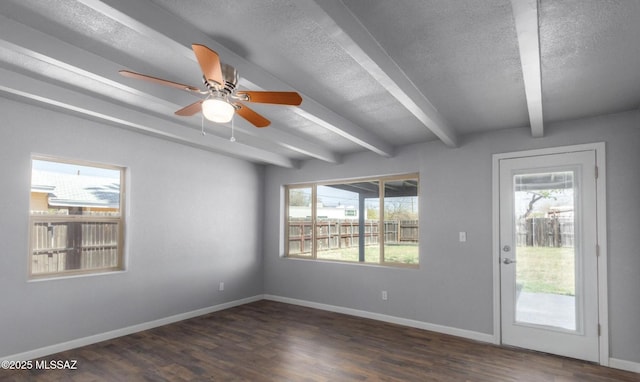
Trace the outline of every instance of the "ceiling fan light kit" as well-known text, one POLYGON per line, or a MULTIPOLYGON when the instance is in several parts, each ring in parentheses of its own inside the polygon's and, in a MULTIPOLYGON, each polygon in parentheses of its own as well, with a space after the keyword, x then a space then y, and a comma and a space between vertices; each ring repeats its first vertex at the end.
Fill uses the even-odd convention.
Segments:
POLYGON ((270 121, 245 105, 243 102, 261 103, 282 105, 297 106, 301 104, 302 100, 301 96, 295 92, 261 91, 236 91, 236 86, 238 82, 238 73, 232 66, 221 63, 216 52, 203 45, 193 43, 192 47, 203 74, 203 80, 206 90, 202 90, 196 87, 125 70, 121 70, 120 74, 126 77, 139 79, 180 89, 202 96, 207 95, 206 99, 197 101, 175 112, 179 116, 192 116, 199 112, 208 120, 218 123, 228 123, 236 113, 257 127, 265 127, 269 125, 270 121))
POLYGON ((233 117, 235 113, 235 108, 229 103, 225 100, 218 98, 209 98, 202 102, 202 112, 205 118, 211 121, 218 123, 226 123, 230 121, 233 117))

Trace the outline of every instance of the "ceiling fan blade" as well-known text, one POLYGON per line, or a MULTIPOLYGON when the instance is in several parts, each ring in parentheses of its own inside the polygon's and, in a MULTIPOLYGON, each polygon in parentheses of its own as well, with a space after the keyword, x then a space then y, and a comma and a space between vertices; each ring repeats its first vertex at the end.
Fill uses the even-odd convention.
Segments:
POLYGON ((120 70, 119 73, 123 76, 131 78, 143 80, 151 82, 180 89, 185 90, 196 92, 200 92, 200 89, 195 87, 166 80, 151 76, 133 72, 125 70, 120 70))
POLYGON ((201 111, 202 109, 202 104, 203 100, 200 100, 185 107, 175 112, 176 115, 183 116, 191 116, 201 111))
POLYGON ((302 99, 300 95, 296 92, 289 92, 267 91, 239 91, 235 94, 241 95, 245 95, 248 97, 247 102, 262 103, 273 104, 290 105, 297 106, 302 103, 302 99))
POLYGON ((196 44, 192 44, 192 48, 196 56, 197 60, 206 79, 211 80, 224 87, 224 81, 219 57, 217 53, 204 45, 196 44))
POLYGON ((239 115, 255 126, 259 128, 267 127, 271 122, 253 110, 249 108, 245 105, 241 103, 235 103, 234 105, 237 107, 236 112, 239 115))

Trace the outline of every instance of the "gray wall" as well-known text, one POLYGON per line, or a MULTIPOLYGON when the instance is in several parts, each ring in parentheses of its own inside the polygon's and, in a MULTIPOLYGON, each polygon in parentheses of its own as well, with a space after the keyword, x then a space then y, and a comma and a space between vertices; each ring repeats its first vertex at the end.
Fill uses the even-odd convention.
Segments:
POLYGON ((64 114, 0 98, 0 177, 1 181, 0 262, 0 356, 15 354, 227 302, 261 294, 263 289, 263 276, 261 243, 262 201, 263 167, 64 114), (30 157, 31 153, 46 154, 125 166, 128 171, 127 198, 127 272, 107 275, 27 282, 28 222, 30 182, 30 157), (225 281, 226 291, 218 292, 219 281, 225 281))
POLYGON ((385 159, 370 153, 355 154, 345 158, 342 165, 331 165, 316 161, 305 162, 298 171, 271 167, 267 168, 265 188, 265 293, 384 314, 488 334, 493 333, 492 258, 492 154, 538 148, 605 141, 607 153, 607 188, 611 357, 640 363, 640 213, 640 212, 640 111, 547 126, 545 138, 531 139, 528 129, 511 129, 467 137, 460 148, 451 149, 436 141, 402 148, 393 159, 385 159), (416 270, 310 261, 281 258, 282 238, 282 186, 291 183, 409 172, 420 172, 420 269, 416 270), (467 231, 467 243, 458 242, 458 231, 467 231), (385 302, 380 299, 380 290, 388 290, 389 300, 385 302))

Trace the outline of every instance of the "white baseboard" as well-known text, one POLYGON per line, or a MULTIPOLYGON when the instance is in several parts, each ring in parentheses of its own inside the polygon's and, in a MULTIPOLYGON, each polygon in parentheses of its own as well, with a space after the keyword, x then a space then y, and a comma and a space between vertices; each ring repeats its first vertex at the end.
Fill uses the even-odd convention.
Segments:
POLYGON ((212 306, 163 318, 107 332, 94 335, 40 348, 17 354, 5 356, 0 356, 0 360, 26 361, 43 357, 60 352, 96 343, 131 334, 177 322, 222 310, 246 304, 264 299, 264 295, 257 295, 252 297, 241 299, 212 306))
POLYGON ((445 326, 414 320, 349 308, 295 299, 267 294, 263 299, 298 305, 328 311, 350 315, 365 318, 426 330, 460 337, 483 342, 494 343, 494 335, 483 333, 445 326))
POLYGON ((609 358, 609 367, 637 373, 640 373, 640 363, 639 363, 623 360, 613 358, 609 358))

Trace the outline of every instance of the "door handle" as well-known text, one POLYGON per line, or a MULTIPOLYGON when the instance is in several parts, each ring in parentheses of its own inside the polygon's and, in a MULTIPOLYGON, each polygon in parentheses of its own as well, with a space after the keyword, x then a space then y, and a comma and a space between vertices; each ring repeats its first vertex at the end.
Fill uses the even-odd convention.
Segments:
POLYGON ((503 260, 503 264, 507 264, 507 265, 509 264, 516 263, 516 260, 513 260, 509 258, 504 258, 503 260))

